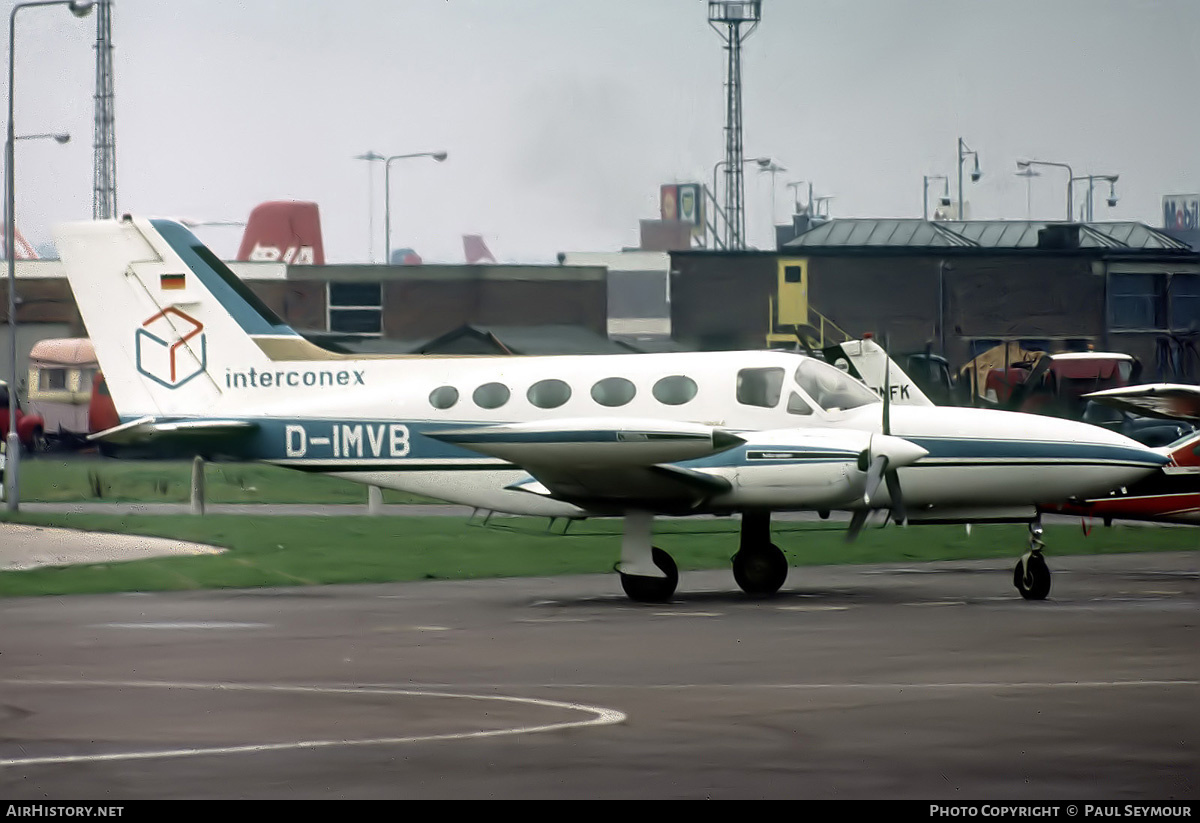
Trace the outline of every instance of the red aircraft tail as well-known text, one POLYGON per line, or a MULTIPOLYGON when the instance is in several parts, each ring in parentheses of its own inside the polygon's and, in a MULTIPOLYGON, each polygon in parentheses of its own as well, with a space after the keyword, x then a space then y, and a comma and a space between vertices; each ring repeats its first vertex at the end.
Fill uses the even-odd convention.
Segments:
POLYGON ((494 264, 498 262, 490 251, 481 235, 463 235, 463 245, 466 264, 482 264, 487 263, 494 264))
POLYGON ((1194 471, 1200 471, 1200 429, 1189 437, 1174 444, 1167 453, 1171 461, 1168 467, 1190 468, 1194 471))
POLYGON ((291 264, 306 264, 323 265, 325 261, 318 206, 315 202, 292 201, 272 201, 260 204, 253 209, 248 219, 237 257, 238 261, 280 261, 291 264))

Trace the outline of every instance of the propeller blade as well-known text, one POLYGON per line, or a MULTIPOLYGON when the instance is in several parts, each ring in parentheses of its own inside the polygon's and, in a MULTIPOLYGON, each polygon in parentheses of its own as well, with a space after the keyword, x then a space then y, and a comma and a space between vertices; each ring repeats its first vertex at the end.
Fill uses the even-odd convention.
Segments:
POLYGON ((889 462, 887 455, 877 455, 873 459, 869 468, 864 488, 863 503, 870 508, 873 499, 884 476, 889 462))
POLYGON ((894 522, 901 525, 905 524, 907 520, 907 516, 897 471, 893 470, 886 473, 885 477, 888 491, 892 506, 891 509, 891 516, 894 522))
POLYGON ((850 543, 856 540, 863 527, 870 512, 870 509, 862 509, 854 512, 848 529, 846 533, 846 542, 850 543))
POLYGON ((885 375, 883 393, 882 428, 882 433, 886 435, 891 435, 890 418, 890 406, 891 402, 890 383, 890 359, 888 339, 885 335, 884 343, 885 365, 884 364, 885 375))

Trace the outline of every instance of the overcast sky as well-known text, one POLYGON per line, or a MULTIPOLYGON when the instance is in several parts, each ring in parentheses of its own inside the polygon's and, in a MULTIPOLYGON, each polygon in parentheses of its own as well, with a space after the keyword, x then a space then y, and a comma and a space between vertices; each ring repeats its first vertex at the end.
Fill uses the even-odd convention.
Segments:
MULTIPOLYGON (((446 150, 448 161, 403 160, 392 165, 392 248, 412 246, 428 261, 461 262, 461 234, 481 233, 501 261, 553 262, 557 251, 611 251, 638 243, 638 219, 657 217, 660 183, 710 181, 714 164, 724 156, 724 52, 703 0, 117 0, 112 6, 119 211, 207 220, 244 220, 256 203, 279 199, 313 200, 320 205, 328 262, 365 262, 383 257, 383 167, 352 158, 370 149, 385 155, 446 150)), ((788 170, 775 176, 774 212, 781 222, 790 211, 789 181, 812 181, 837 217, 921 217, 923 175, 957 176, 957 137, 978 152, 984 178, 965 187, 974 217, 1061 219, 1066 214, 1066 170, 1046 168, 1031 181, 1014 175, 1018 157, 1068 162, 1076 175, 1119 174, 1117 207, 1106 208, 1107 187, 1096 193, 1097 219, 1134 219, 1161 226, 1161 195, 1200 191, 1200 1, 1191 0, 763 0, 762 24, 743 44, 745 156, 770 155, 788 170)), ((16 18, 16 134, 69 130, 71 143, 17 142, 17 224, 30 243, 45 244, 53 222, 91 217, 95 16, 76 21, 63 7, 25 8, 16 18)), ((747 171, 747 238, 759 247, 771 246, 772 176, 747 171)), ((227 258, 237 250, 240 228, 207 227, 196 233, 227 258)))

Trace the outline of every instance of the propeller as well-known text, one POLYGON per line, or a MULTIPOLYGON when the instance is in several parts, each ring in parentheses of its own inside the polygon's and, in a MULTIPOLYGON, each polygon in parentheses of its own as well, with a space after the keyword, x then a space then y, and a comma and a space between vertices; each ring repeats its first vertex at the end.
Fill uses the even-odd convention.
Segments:
POLYGON ((928 454, 927 450, 903 438, 892 436, 890 417, 891 394, 890 389, 890 372, 891 362, 885 340, 884 353, 886 362, 883 392, 882 435, 872 435, 867 448, 859 457, 859 469, 867 473, 862 501, 864 508, 854 511, 847 534, 847 542, 852 542, 857 538, 873 508, 872 504, 881 483, 885 483, 891 504, 890 515, 894 522, 902 524, 908 521, 897 469, 913 463, 928 454))

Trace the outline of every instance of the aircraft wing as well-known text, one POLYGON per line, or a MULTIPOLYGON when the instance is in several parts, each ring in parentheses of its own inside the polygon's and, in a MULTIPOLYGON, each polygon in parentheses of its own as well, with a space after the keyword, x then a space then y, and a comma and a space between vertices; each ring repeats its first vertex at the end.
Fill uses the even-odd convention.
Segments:
POLYGON ((746 442, 741 437, 719 428, 697 424, 654 420, 626 419, 569 419, 486 426, 426 433, 431 437, 511 462, 529 472, 531 479, 514 484, 508 488, 600 508, 620 507, 638 501, 673 502, 686 507, 731 488, 725 478, 671 464, 713 455, 746 442))
POLYGON ((1158 383, 1115 388, 1086 394, 1085 398, 1138 415, 1200 423, 1200 385, 1158 383))
POLYGON ((99 441, 116 445, 146 445, 164 442, 176 443, 189 442, 213 442, 218 440, 247 435, 257 430, 258 425, 252 421, 239 420, 158 418, 146 416, 88 436, 88 440, 99 441))

